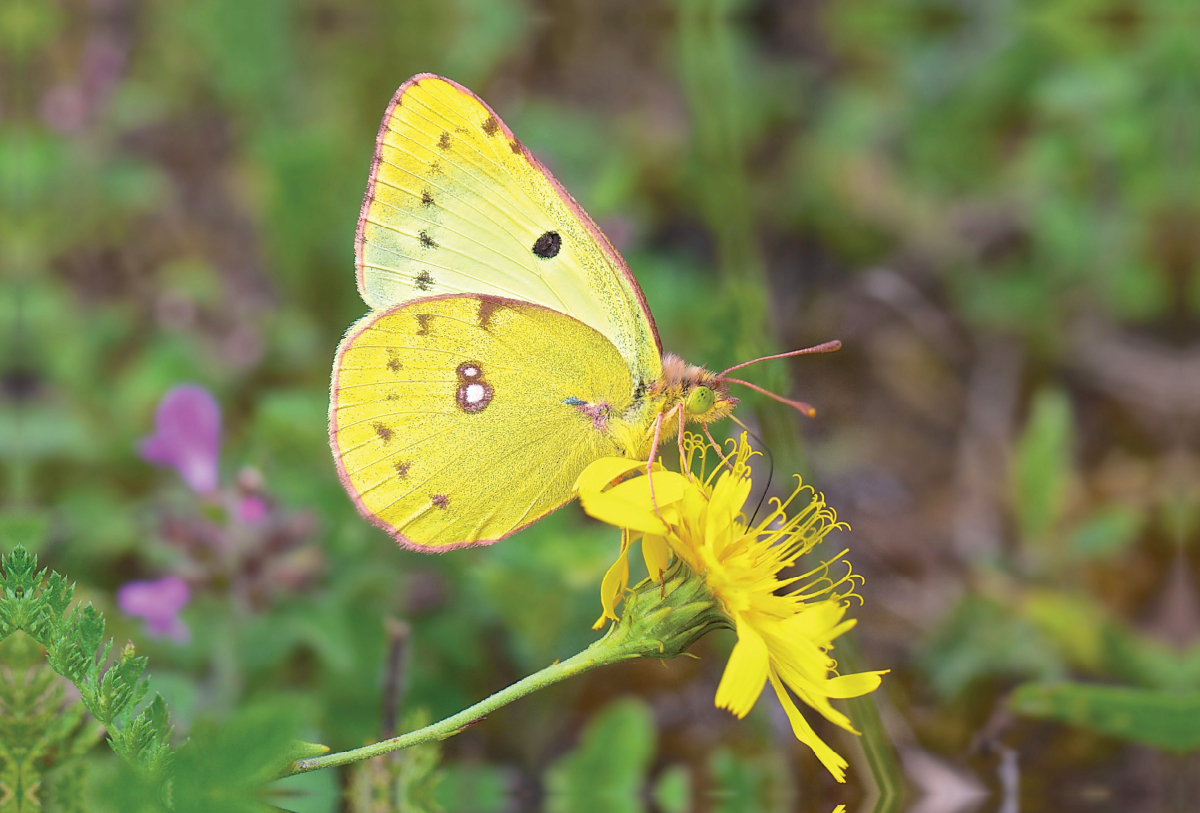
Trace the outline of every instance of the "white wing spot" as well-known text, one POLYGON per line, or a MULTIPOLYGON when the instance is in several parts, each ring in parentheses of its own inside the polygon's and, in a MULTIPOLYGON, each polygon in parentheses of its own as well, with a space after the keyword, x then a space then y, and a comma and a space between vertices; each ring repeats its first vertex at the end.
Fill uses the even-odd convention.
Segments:
POLYGON ((468 361, 461 364, 456 368, 456 373, 460 381, 464 382, 473 381, 483 381, 483 376, 481 367, 476 362, 468 361))
POLYGON ((480 378, 473 380, 464 376, 460 381, 455 397, 456 403, 461 410, 469 414, 478 413, 487 407, 493 399, 494 390, 490 384, 480 378))

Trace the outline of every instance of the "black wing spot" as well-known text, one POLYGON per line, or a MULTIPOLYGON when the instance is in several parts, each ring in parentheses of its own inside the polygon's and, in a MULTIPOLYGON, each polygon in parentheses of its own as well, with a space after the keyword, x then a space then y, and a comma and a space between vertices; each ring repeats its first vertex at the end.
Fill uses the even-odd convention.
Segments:
POLYGON ((451 145, 451 138, 448 131, 442 131, 438 143, 439 148, 443 150, 448 150, 451 145))
POLYGON ((414 287, 422 291, 428 291, 432 289, 435 281, 428 270, 421 270, 415 278, 414 283, 414 287))
POLYGON ((562 240, 560 235, 555 231, 548 231, 539 237, 531 249, 535 255, 543 259, 549 259, 557 256, 561 250, 562 240))
POLYGON ((430 190, 426 189, 427 190, 423 190, 422 195, 421 201, 423 205, 427 206, 431 206, 435 205, 435 201, 433 196, 430 190))
POLYGON ((419 231, 419 241, 424 248, 431 249, 439 247, 434 239, 424 230, 419 231))
POLYGON ((499 124, 494 116, 490 116, 482 123, 482 129, 487 136, 494 136, 499 130, 499 124))
POLYGON ((521 144, 517 139, 512 139, 509 143, 510 149, 512 153, 516 155, 520 155, 524 152, 521 144))

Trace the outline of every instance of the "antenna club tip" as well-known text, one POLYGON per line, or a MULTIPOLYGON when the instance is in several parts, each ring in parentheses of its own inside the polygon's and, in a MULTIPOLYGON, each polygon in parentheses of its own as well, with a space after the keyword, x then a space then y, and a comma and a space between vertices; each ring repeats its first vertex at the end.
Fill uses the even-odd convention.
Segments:
POLYGON ((814 408, 810 407, 802 411, 806 416, 811 419, 816 417, 817 412, 814 408))

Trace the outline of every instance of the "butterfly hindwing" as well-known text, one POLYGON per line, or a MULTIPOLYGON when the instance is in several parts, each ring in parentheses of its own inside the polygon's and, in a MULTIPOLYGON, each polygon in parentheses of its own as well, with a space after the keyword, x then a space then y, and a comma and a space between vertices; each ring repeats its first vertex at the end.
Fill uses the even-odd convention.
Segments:
POLYGON ((380 127, 370 183, 361 210, 356 246, 359 287, 364 300, 375 310, 385 310, 415 299, 441 295, 474 293, 530 302, 569 315, 598 331, 614 345, 635 379, 654 380, 662 375, 661 353, 654 325, 642 293, 626 265, 588 216, 478 96, 448 80, 427 74, 413 77, 397 91, 380 127))
POLYGON ((607 427, 608 415, 623 415, 632 403, 635 385, 623 360, 609 340, 580 321, 538 305, 479 295, 431 297, 367 316, 350 330, 340 346, 332 384, 330 436, 340 475, 364 515, 409 547, 432 550, 497 541, 569 501, 573 484, 583 467, 599 457, 621 453, 607 427))

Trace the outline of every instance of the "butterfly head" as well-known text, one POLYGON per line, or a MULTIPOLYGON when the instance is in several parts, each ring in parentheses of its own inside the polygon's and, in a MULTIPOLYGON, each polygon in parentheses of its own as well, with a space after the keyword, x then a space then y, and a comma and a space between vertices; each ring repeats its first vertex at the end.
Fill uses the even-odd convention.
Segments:
POLYGON ((731 415, 739 400, 730 394, 726 383, 716 374, 702 367, 688 364, 672 354, 665 354, 664 359, 664 368, 667 390, 671 400, 679 404, 688 422, 707 424, 731 415))

